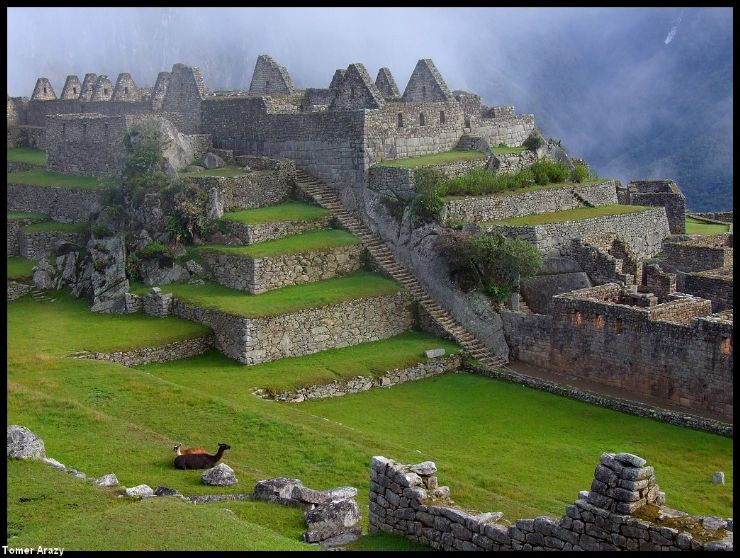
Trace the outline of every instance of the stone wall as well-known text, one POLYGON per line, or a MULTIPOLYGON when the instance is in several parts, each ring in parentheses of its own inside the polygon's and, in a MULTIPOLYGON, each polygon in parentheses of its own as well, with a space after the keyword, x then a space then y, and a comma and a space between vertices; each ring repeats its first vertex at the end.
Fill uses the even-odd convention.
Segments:
POLYGON ((230 235, 236 238, 245 245, 263 242, 297 234, 311 230, 329 228, 332 219, 330 215, 322 218, 306 221, 279 221, 261 224, 247 224, 226 220, 222 221, 228 229, 230 235))
POLYGON ((684 292, 710 300, 712 304, 712 309, 714 313, 733 308, 733 280, 731 268, 720 268, 718 269, 692 273, 687 274, 684 279, 683 288, 684 292))
POLYGON ((110 353, 93 353, 77 354, 75 358, 103 360, 127 366, 133 366, 154 363, 165 362, 193 357, 205 353, 213 346, 214 341, 213 334, 204 336, 178 341, 155 347, 146 347, 110 353))
POLYGON ((654 468, 639 456, 623 453, 616 454, 604 453, 595 469, 590 491, 581 491, 575 504, 567 506, 564 515, 559 519, 546 516, 530 519, 519 519, 512 523, 504 519, 501 512, 480 513, 451 505, 449 487, 438 487, 436 464, 429 461, 414 465, 404 465, 381 456, 372 457, 370 470, 369 533, 384 532, 399 535, 418 543, 442 550, 482 551, 583 550, 587 551, 642 550, 733 550, 732 520, 689 515, 663 506, 666 494, 659 490, 654 468))
POLYGON ((711 212, 693 213, 692 215, 700 218, 704 218, 716 221, 719 221, 727 223, 733 223, 733 211, 723 211, 721 212, 711 212))
POLYGON ((473 125, 471 128, 471 133, 480 136, 487 141, 490 146, 494 147, 503 144, 513 147, 519 147, 532 132, 535 128, 534 115, 530 114, 525 114, 521 115, 504 115, 494 118, 485 118, 481 119, 479 125, 473 125))
POLYGON ((411 301, 407 293, 400 292, 393 295, 351 300, 342 303, 292 312, 272 317, 246 318, 190 305, 176 298, 172 305, 172 313, 182 318, 203 323, 214 330, 217 349, 227 356, 246 364, 255 364, 288 357, 309 354, 332 348, 344 347, 395 336, 412 327, 411 301))
POLYGON ((15 300, 29 293, 33 289, 32 285, 21 283, 14 281, 7 281, 7 302, 15 300))
POLYGON ((536 153, 528 150, 519 153, 499 154, 494 154, 488 166, 489 169, 498 173, 513 174, 529 167, 536 162, 538 158, 536 153))
POLYGON ((461 365, 461 356, 457 354, 448 356, 432 359, 404 369, 395 369, 380 376, 372 377, 357 376, 347 381, 333 381, 327 384, 314 385, 289 392, 270 394, 260 390, 256 394, 266 398, 297 403, 307 400, 321 399, 366 391, 375 387, 389 387, 399 384, 431 377, 458 370, 461 365))
POLYGON ((608 181, 601 184, 554 188, 528 192, 479 196, 473 196, 447 201, 442 211, 442 218, 448 220, 463 220, 469 222, 477 222, 498 220, 528 215, 567 210, 585 206, 583 200, 594 206, 608 205, 617 203, 615 182, 608 181))
POLYGON ((184 134, 194 134, 203 133, 201 129, 201 103, 207 93, 207 89, 198 68, 178 63, 173 65, 170 75, 170 79, 162 103, 162 111, 180 113, 182 117, 181 121, 176 124, 180 132, 184 134))
POLYGON ((93 189, 32 186, 31 185, 15 184, 7 182, 7 209, 12 211, 37 212, 47 214, 54 220, 62 222, 80 222, 89 220, 90 214, 100 209, 100 199, 102 194, 100 190, 93 189))
POLYGON ((20 255, 26 259, 37 260, 50 256, 56 255, 56 248, 58 244, 65 243, 69 243, 80 247, 84 246, 89 235, 87 231, 77 232, 54 231, 28 232, 21 230, 19 236, 19 247, 20 255))
POLYGON ((582 270, 586 272, 593 283, 600 284, 612 282, 626 284, 631 284, 635 278, 624 272, 622 260, 617 258, 605 251, 599 246, 591 244, 588 240, 581 238, 577 238, 572 240, 569 253, 569 257, 573 259, 578 263, 582 270))
POLYGON ((685 272, 705 271, 722 267, 732 267, 733 263, 732 233, 725 233, 720 235, 698 235, 686 241, 666 241, 663 245, 663 254, 665 261, 673 267, 685 272))
POLYGON ((207 192, 214 188, 218 190, 224 202, 224 211, 232 211, 242 209, 262 207, 278 204, 290 198, 294 188, 295 167, 291 161, 286 161, 284 166, 278 171, 254 171, 236 176, 228 177, 189 175, 182 178, 186 183, 195 185, 207 192))
POLYGON ((7 220, 6 223, 7 257, 20 255, 19 238, 20 228, 25 225, 28 221, 16 220, 7 220))
POLYGON ((621 388, 634 393, 656 397, 695 411, 708 411, 729 420, 732 416, 732 317, 720 314, 711 315, 711 302, 686 295, 672 294, 668 302, 647 307, 630 306, 621 302, 622 288, 614 283, 554 296, 552 316, 505 314, 504 321, 507 341, 515 358, 567 375, 621 388))
POLYGON ((353 245, 321 250, 282 254, 263 258, 252 258, 216 252, 202 252, 203 259, 207 262, 216 281, 224 286, 257 294, 288 286, 309 283, 341 276, 360 269, 363 250, 362 245, 353 245))
POLYGON ((685 234, 685 198, 673 180, 644 180, 642 181, 632 181, 623 194, 626 199, 625 203, 634 205, 651 206, 660 206, 665 208, 670 228, 671 234, 685 234))
POLYGON ((495 232, 507 237, 518 237, 533 244, 543 255, 566 256, 570 255, 572 240, 579 237, 586 237, 608 233, 615 233, 632 251, 638 259, 650 258, 661 251, 661 242, 670 234, 664 208, 652 208, 644 211, 631 213, 598 217, 560 223, 515 226, 507 225, 497 225, 485 227, 488 232, 495 232))

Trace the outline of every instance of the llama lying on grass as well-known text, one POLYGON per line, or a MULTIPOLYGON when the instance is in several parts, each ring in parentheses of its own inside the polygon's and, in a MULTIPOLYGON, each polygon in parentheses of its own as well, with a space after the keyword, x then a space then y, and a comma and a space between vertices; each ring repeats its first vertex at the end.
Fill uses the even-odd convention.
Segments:
POLYGON ((182 444, 176 444, 173 448, 173 450, 177 456, 191 454, 205 454, 206 450, 202 447, 182 448, 182 444))
POLYGON ((205 469, 212 468, 221 458, 225 450, 230 449, 230 445, 222 443, 220 443, 219 448, 216 454, 212 455, 204 453, 200 454, 189 454, 177 456, 174 461, 175 468, 180 469, 205 469))

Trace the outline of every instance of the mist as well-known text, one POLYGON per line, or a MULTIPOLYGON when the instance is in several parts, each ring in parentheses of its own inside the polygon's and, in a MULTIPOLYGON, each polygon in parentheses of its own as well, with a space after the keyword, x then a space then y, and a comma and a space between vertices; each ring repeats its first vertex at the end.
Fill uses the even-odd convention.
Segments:
POLYGON ((181 62, 199 67, 210 90, 248 89, 257 55, 267 53, 288 69, 296 87, 327 87, 335 70, 362 61, 373 78, 380 67, 389 66, 402 92, 418 58, 432 58, 451 90, 463 89, 478 93, 488 105, 515 105, 518 112, 533 113, 544 135, 561 139, 571 156, 583 157, 601 174, 627 181, 638 178, 681 178, 679 185, 698 210, 705 204, 699 196, 713 188, 726 198, 720 206, 731 207, 732 147, 732 45, 732 8, 639 8, 549 9, 541 8, 352 8, 206 8, 9 8, 8 13, 8 95, 29 97, 38 76, 48 77, 59 96, 67 74, 106 73, 114 82, 119 72, 129 72, 139 86, 152 86, 159 72, 181 62), (677 155, 682 149, 707 151, 700 159, 708 170, 692 174, 677 155))

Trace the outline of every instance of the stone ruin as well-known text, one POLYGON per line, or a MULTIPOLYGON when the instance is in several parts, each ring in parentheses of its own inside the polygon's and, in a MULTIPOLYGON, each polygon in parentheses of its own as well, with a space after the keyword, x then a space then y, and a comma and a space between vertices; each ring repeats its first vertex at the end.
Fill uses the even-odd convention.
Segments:
POLYGON ((596 468, 590 491, 582 491, 574 504, 566 507, 565 514, 559 519, 545 516, 534 519, 505 520, 502 513, 481 513, 454 506, 448 488, 438 486, 435 463, 427 462, 416 465, 404 465, 381 456, 372 457, 370 472, 369 532, 388 532, 440 550, 528 551, 537 550, 586 551, 733 550, 733 520, 714 517, 694 516, 665 507, 665 494, 659 490, 654 469, 641 457, 627 453, 603 453, 596 468))

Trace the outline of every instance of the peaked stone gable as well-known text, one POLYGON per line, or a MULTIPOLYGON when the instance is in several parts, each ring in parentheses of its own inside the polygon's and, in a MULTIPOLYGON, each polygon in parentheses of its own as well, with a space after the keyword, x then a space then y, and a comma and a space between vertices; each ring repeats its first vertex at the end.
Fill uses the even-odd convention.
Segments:
POLYGON ((452 101, 454 98, 441 75, 431 59, 421 59, 418 62, 410 78, 403 95, 403 101, 452 101))
POLYGON ((44 77, 40 77, 37 81, 33 92, 30 100, 53 100, 58 99, 48 79, 44 77))
POLYGON ((376 86, 382 95, 386 100, 400 98, 400 93, 394 78, 389 68, 383 66, 379 71, 375 82, 376 86))
POLYGON ((381 108, 385 103, 381 94, 371 79, 364 65, 360 63, 354 63, 349 65, 336 91, 336 96, 331 106, 332 110, 345 110, 374 109, 381 108))
POLYGON ((258 57, 250 86, 250 93, 255 94, 290 94, 295 90, 290 76, 285 67, 279 64, 269 56, 263 54, 258 57))
POLYGON ((65 81, 61 96, 61 99, 70 100, 76 100, 80 97, 81 91, 81 85, 79 79, 77 75, 68 75, 65 81))
POLYGON ((82 101, 88 101, 92 100, 92 95, 95 83, 97 79, 97 75, 94 73, 86 73, 84 77, 79 98, 82 101))
POLYGON ((121 73, 118 77, 113 92, 112 100, 117 101, 137 101, 141 100, 142 92, 129 73, 121 73))
POLYGON ((113 93, 113 85, 107 75, 99 75, 96 80, 93 89, 91 100, 96 101, 111 100, 113 93))

